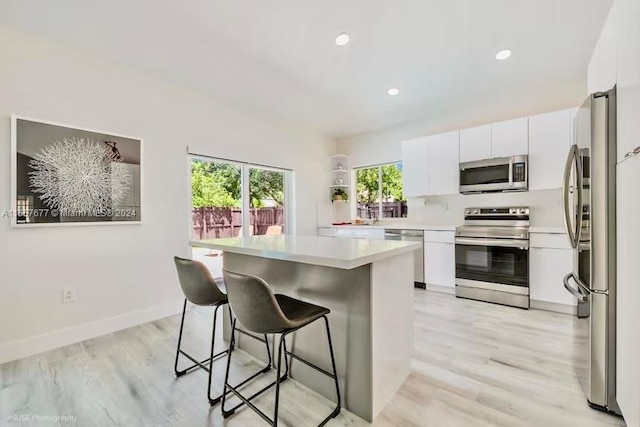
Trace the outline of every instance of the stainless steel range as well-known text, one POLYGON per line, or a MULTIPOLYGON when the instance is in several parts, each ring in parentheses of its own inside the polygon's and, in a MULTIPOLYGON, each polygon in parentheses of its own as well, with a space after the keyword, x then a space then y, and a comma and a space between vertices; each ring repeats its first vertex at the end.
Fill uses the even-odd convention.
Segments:
POLYGON ((478 300, 529 309, 529 207, 506 207, 504 208, 466 208, 464 225, 456 228, 455 247, 456 275, 456 297, 478 300))

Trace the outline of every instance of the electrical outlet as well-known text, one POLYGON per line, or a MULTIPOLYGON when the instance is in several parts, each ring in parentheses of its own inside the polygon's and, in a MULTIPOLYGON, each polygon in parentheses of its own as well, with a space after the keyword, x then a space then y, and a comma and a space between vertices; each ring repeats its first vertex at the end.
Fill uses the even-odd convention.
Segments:
POLYGON ((71 303, 76 301, 76 293, 75 288, 63 288, 62 302, 63 304, 67 303, 71 303))

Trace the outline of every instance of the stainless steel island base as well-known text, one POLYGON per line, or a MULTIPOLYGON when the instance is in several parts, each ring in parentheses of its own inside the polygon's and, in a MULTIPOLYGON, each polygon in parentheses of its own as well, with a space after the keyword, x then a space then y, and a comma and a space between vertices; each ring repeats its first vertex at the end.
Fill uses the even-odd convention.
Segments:
MULTIPOLYGON (((329 318, 343 404, 346 409, 368 421, 372 421, 399 388, 410 372, 410 361, 413 349, 413 254, 408 252, 351 269, 346 269, 225 252, 223 257, 224 267, 233 271, 259 276, 268 282, 274 291, 329 308, 329 318)), ((331 368, 326 333, 322 322, 316 322, 287 338, 287 346, 294 353, 327 370, 331 368)), ((330 399, 335 401, 335 390, 331 379, 293 360, 291 370, 291 378, 330 399)), ((240 348, 258 358, 264 359, 264 346, 255 340, 237 335, 236 340, 240 348)), ((230 323, 225 315, 225 339, 229 339, 230 323)), ((272 350, 278 348, 275 340, 272 350)))

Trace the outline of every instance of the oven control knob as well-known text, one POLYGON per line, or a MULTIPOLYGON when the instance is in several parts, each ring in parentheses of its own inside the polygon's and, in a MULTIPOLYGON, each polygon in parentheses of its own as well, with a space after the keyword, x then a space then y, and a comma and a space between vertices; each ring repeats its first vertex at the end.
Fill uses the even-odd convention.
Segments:
POLYGON ((517 209, 513 208, 510 208, 510 214, 517 214, 517 209))
POLYGON ((527 213, 527 209, 523 208, 522 207, 519 211, 520 214, 525 214, 527 213))
POLYGON ((480 210, 478 209, 474 209, 473 212, 474 215, 480 214, 480 210))
POLYGON ((472 212, 472 210, 470 209, 466 209, 466 215, 470 215, 472 212))

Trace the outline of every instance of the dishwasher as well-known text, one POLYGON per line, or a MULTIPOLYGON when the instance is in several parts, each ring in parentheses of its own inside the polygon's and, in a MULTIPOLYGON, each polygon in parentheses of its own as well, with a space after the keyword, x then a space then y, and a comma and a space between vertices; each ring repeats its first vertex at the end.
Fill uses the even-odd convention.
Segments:
POLYGON ((426 288, 424 277, 424 230, 385 229, 385 240, 390 240, 407 241, 418 242, 422 245, 414 253, 414 282, 416 287, 424 289, 426 288))

